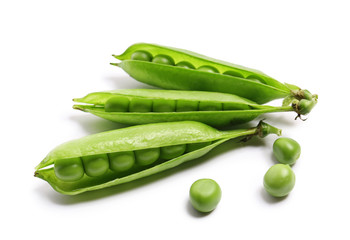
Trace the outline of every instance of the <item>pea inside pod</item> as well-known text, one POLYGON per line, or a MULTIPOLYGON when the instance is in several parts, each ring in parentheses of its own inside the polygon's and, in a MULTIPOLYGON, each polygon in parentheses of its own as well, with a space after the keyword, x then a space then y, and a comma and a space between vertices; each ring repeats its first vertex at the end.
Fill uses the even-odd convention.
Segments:
POLYGON ((256 135, 263 137, 271 133, 280 135, 280 130, 261 121, 256 128, 225 131, 220 131, 202 123, 189 121, 177 122, 150 124, 130 127, 91 135, 65 143, 52 150, 36 168, 35 176, 46 181, 58 192, 71 195, 117 185, 128 182, 160 172, 177 166, 185 162, 202 156, 218 145, 232 138, 249 138, 256 135))
POLYGON ((130 125, 161 122, 184 121, 188 120, 193 121, 198 121, 213 126, 217 127, 248 122, 254 119, 263 113, 295 111, 298 115, 304 110, 304 105, 300 105, 298 101, 290 106, 275 107, 275 106, 260 105, 251 101, 232 94, 197 91, 162 90, 154 89, 130 89, 128 90, 121 90, 91 93, 84 97, 74 99, 75 102, 80 103, 73 106, 73 108, 96 115, 109 120, 130 125))
POLYGON ((130 76, 139 81, 155 86, 166 89, 210 91, 235 94, 261 104, 276 99, 291 96, 299 100, 304 98, 317 103, 317 96, 311 94, 306 90, 302 90, 297 86, 289 84, 284 84, 260 71, 212 58, 196 53, 187 50, 153 44, 143 43, 139 43, 130 46, 125 52, 120 55, 112 55, 122 62, 118 63, 112 63, 127 72, 130 76), (150 57, 146 62, 143 57, 141 60, 135 59, 133 55, 143 55, 146 51, 148 56, 157 56, 152 59, 150 57))

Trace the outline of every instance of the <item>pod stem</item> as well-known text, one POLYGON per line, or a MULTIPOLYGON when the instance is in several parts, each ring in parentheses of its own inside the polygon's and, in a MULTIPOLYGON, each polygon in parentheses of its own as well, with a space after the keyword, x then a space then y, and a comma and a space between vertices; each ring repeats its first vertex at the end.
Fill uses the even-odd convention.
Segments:
POLYGON ((244 137, 242 141, 246 142, 247 141, 251 139, 252 137, 257 136, 263 138, 270 134, 275 134, 279 136, 281 135, 282 131, 282 130, 275 127, 266 123, 261 120, 257 126, 257 127, 252 128, 244 130, 236 130, 226 131, 223 133, 227 135, 227 138, 231 138, 244 137))
POLYGON ((275 135, 280 136, 282 134, 282 130, 275 127, 266 123, 261 120, 256 128, 256 132, 255 134, 262 138, 263 138, 270 134, 277 134, 275 135))

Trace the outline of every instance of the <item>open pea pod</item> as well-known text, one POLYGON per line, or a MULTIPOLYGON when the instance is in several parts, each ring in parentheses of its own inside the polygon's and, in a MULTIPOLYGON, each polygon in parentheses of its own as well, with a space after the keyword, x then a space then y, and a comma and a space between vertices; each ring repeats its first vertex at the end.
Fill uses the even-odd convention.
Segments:
POLYGON ((284 98, 291 96, 299 100, 305 98, 309 100, 317 100, 317 96, 306 93, 298 87, 290 84, 284 84, 265 74, 257 70, 230 63, 215 59, 186 50, 145 43, 140 43, 130 46, 122 55, 112 55, 122 61, 119 63, 110 63, 120 67, 136 80, 155 86, 166 89, 210 91, 228 93, 234 94, 254 101, 260 104, 268 102, 275 99, 284 98))
POLYGON ((95 115, 112 121, 131 125, 161 122, 184 121, 188 120, 201 122, 213 126, 219 127, 232 124, 238 124, 248 122, 265 113, 294 111, 300 114, 301 110, 306 115, 310 110, 308 105, 301 108, 298 100, 290 106, 283 106, 279 107, 262 105, 257 104, 250 100, 235 95, 222 93, 198 91, 163 90, 153 89, 130 89, 128 90, 118 90, 112 91, 91 93, 84 97, 73 99, 76 102, 85 104, 74 105, 73 108, 94 114, 95 115))
POLYGON ((35 176, 47 181, 55 190, 63 194, 73 195, 89 191, 100 189, 125 183, 175 167, 183 163, 202 156, 218 145, 230 139, 242 137, 249 138, 256 135, 263 137, 271 133, 280 135, 282 131, 261 121, 256 128, 238 130, 220 131, 199 122, 186 121, 182 122, 161 123, 135 126, 100 133, 67 142, 53 149, 36 168, 35 176))

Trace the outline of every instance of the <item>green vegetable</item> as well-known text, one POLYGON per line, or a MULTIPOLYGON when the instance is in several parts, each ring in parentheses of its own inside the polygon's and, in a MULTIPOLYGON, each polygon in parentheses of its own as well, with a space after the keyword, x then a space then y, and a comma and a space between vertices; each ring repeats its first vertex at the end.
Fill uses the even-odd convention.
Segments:
POLYGON ((259 104, 268 102, 275 99, 290 97, 299 100, 304 98, 312 102, 308 105, 315 105, 317 101, 317 95, 312 95, 308 90, 302 90, 298 87, 290 84, 284 84, 259 71, 238 65, 222 61, 208 57, 192 52, 186 50, 145 43, 140 43, 130 46, 122 55, 112 55, 122 62, 110 64, 119 66, 132 77, 139 81, 155 86, 166 89, 187 90, 194 90, 220 92, 234 94, 251 100, 259 104), (157 56, 152 59, 144 57, 140 59, 132 56, 136 55, 144 55, 146 52, 148 56, 157 56))
POLYGON ((156 56, 152 59, 153 64, 154 63, 160 64, 171 65, 175 65, 174 60, 169 56, 160 54, 156 56))
POLYGON ((121 172, 126 171, 130 169, 134 166, 135 162, 135 153, 132 151, 126 151, 122 152, 118 152, 112 153, 108 155, 110 162, 110 168, 112 171, 121 172))
POLYGON ((274 142, 273 147, 273 151, 274 155, 276 158, 280 163, 287 164, 291 165, 295 163, 296 161, 300 156, 301 152, 301 148, 298 142, 290 138, 279 138, 274 142))
POLYGON ((73 99, 76 102, 85 104, 78 104, 73 106, 74 109, 81 110, 112 121, 131 125, 161 122, 184 121, 188 120, 201 122, 213 126, 223 126, 233 124, 245 123, 254 119, 260 115, 266 113, 277 112, 296 111, 298 116, 303 109, 299 107, 298 101, 294 101, 293 106, 284 106, 278 107, 262 105, 257 104, 249 100, 230 94, 209 92, 195 91, 160 90, 154 89, 131 89, 127 90, 121 90, 91 93, 84 97, 73 99))
POLYGON ((236 130, 220 131, 198 122, 185 121, 142 125, 109 131, 88 136, 62 144, 52 150, 36 168, 35 176, 41 178, 49 183, 58 192, 71 195, 117 185, 128 182, 160 172, 177 166, 185 162, 202 156, 218 145, 232 138, 250 138, 256 135, 263 137, 271 133, 279 135, 281 131, 261 121, 256 128, 236 130))
POLYGON ((276 164, 270 168, 266 173, 264 177, 264 186, 266 191, 271 195, 275 197, 283 197, 287 195, 291 192, 294 187, 295 183, 295 175, 290 166, 285 164, 276 164))
POLYGON ((192 184, 190 190, 190 201, 193 207, 197 210, 205 213, 213 211, 217 206, 221 199, 221 189, 219 185, 214 180, 210 179, 199 179, 192 184))

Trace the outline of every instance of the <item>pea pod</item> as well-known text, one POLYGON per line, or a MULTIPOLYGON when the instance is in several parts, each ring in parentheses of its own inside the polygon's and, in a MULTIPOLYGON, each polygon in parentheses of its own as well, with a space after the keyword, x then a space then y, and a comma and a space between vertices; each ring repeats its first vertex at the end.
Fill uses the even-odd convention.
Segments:
POLYGON ((201 122, 213 126, 223 126, 231 124, 237 124, 250 121, 264 113, 293 111, 307 113, 307 109, 299 109, 299 104, 296 103, 291 106, 285 106, 279 107, 260 105, 246 99, 230 94, 210 92, 195 91, 162 90, 152 89, 132 89, 128 90, 119 90, 104 92, 89 93, 86 97, 73 99, 75 102, 86 103, 72 106, 76 109, 91 113, 100 117, 117 122, 131 125, 161 122, 182 121, 188 120, 201 122))
POLYGON ((63 194, 73 195, 125 183, 175 167, 183 163, 202 156, 218 145, 230 139, 242 137, 249 138, 255 135, 263 137, 271 133, 280 135, 281 130, 262 122, 255 128, 239 130, 220 131, 199 122, 185 121, 181 122, 160 123, 135 126, 100 133, 88 136, 62 144, 52 150, 36 168, 35 176, 47 181, 55 190, 63 194))
MULTIPOLYGON (((119 66, 131 76, 137 80, 148 84, 166 89, 212 91, 217 92, 230 93, 252 100, 257 103, 262 104, 278 98, 284 98, 292 96, 298 100, 309 97, 299 87, 289 84, 284 84, 265 74, 257 70, 226 62, 215 59, 192 52, 186 50, 152 44, 142 43, 131 45, 122 55, 112 55, 122 61, 119 63, 110 63, 113 65, 119 66)), ((310 95, 313 101, 317 101, 317 95, 310 95)))

